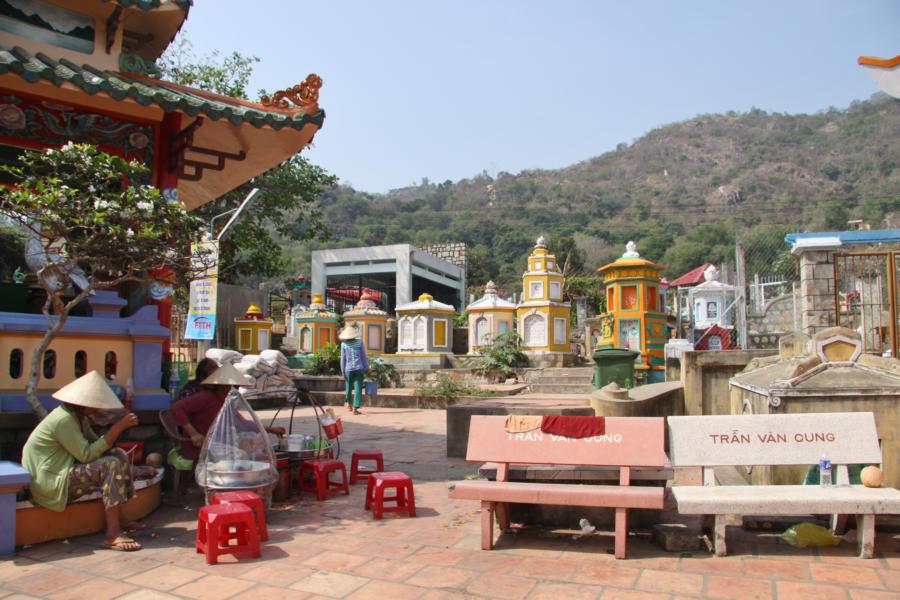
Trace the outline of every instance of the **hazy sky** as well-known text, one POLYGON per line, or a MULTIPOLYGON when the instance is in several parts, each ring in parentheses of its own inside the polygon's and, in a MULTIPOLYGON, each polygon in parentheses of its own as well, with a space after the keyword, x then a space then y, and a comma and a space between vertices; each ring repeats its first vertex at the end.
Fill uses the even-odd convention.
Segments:
POLYGON ((361 191, 380 192, 417 183, 425 176, 434 182, 534 168, 560 168, 612 150, 619 142, 630 142, 657 126, 706 113, 760 109, 787 113, 812 112, 870 97, 878 88, 856 61, 859 55, 889 57, 900 54, 900 1, 794 1, 788 0, 702 1, 518 1, 506 0, 407 1, 197 0, 184 29, 198 53, 235 50, 260 58, 250 89, 272 91, 292 86, 314 71, 325 80, 319 100, 328 117, 306 156, 361 191))

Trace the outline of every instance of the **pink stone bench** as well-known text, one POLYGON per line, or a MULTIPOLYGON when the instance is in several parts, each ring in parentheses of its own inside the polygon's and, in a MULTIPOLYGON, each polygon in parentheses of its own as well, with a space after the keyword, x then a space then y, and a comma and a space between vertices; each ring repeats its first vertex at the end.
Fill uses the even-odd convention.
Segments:
POLYGON ((626 557, 628 509, 663 509, 664 487, 631 487, 631 469, 637 467, 666 467, 668 462, 664 450, 664 419, 655 417, 641 418, 607 418, 604 436, 576 439, 543 433, 539 430, 523 433, 508 433, 505 429, 505 416, 476 416, 471 417, 467 455, 467 461, 498 463, 496 481, 470 480, 453 482, 450 487, 449 498, 481 501, 482 549, 489 550, 493 547, 493 525, 495 514, 501 528, 509 528, 508 503, 537 504, 615 508, 615 557, 621 559, 626 557), (618 485, 564 484, 508 481, 510 463, 536 465, 582 466, 619 467, 618 485))
POLYGON ((871 558, 874 552, 875 536, 875 514, 900 514, 900 491, 893 488, 871 488, 849 484, 847 464, 881 464, 882 456, 873 414, 869 412, 758 415, 696 416, 668 417, 670 452, 673 467, 703 467, 703 486, 672 486, 672 492, 680 514, 715 515, 714 536, 715 553, 721 556, 727 554, 725 520, 728 515, 757 515, 790 516, 814 514, 834 514, 833 527, 837 528, 840 515, 856 515, 860 558, 871 558), (717 485, 715 467, 741 467, 748 482, 760 471, 771 472, 766 466, 793 465, 815 465, 823 455, 832 461, 835 485, 830 487, 814 485, 717 485))

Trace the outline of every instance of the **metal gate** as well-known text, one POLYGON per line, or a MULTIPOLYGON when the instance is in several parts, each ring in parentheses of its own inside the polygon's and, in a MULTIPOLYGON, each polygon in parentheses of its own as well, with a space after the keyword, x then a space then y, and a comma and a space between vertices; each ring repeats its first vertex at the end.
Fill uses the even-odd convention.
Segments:
POLYGON ((834 254, 836 323, 859 333, 862 337, 864 352, 879 354, 889 353, 893 357, 898 357, 898 331, 900 327, 898 320, 898 304, 900 300, 898 285, 900 274, 900 252, 869 252, 863 253, 834 254))

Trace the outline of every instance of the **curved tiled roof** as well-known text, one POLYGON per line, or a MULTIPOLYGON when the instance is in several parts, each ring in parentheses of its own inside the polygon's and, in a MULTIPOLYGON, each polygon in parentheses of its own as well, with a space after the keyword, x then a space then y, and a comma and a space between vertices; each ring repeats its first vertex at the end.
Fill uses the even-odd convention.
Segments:
POLYGON ((858 64, 866 66, 885 68, 892 68, 900 65, 900 55, 899 55, 892 58, 882 59, 874 57, 862 56, 858 57, 858 64))
POLYGON ((258 128, 268 126, 276 130, 287 127, 299 130, 308 124, 322 125, 325 115, 319 108, 312 115, 302 110, 283 110, 271 109, 255 103, 227 97, 132 73, 124 73, 98 69, 89 65, 78 65, 65 59, 54 60, 42 53, 32 54, 18 46, 11 48, 0 46, 0 74, 15 73, 31 84, 44 80, 60 87, 66 83, 74 84, 90 96, 103 91, 116 100, 131 99, 144 106, 155 105, 167 112, 181 111, 191 116, 202 115, 214 121, 224 119, 235 125, 248 123, 258 128))
POLYGON ((138 8, 144 10, 153 10, 167 4, 173 4, 184 10, 188 10, 193 4, 193 0, 114 0, 115 3, 125 8, 138 8))

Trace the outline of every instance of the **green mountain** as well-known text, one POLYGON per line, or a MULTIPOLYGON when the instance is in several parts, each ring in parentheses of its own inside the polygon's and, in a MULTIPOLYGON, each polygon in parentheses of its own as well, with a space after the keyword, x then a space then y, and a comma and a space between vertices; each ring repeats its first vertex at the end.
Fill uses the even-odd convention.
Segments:
MULTIPOLYGON (((844 229, 850 219, 861 219, 873 227, 900 226, 900 103, 881 94, 841 110, 833 108, 808 116, 761 112, 704 115, 650 131, 630 145, 622 144, 612 151, 563 169, 480 175, 456 182, 428 183, 376 195, 338 186, 320 199, 333 233, 330 241, 315 243, 316 248, 408 243, 421 244, 463 240, 470 246, 469 283, 478 287, 491 278, 510 291, 518 288, 527 255, 539 235, 544 235, 562 262, 568 255, 571 274, 588 273, 622 254, 626 240, 635 239, 642 256, 666 264, 666 275, 673 278, 705 261, 732 263, 736 238, 747 248, 748 272, 760 270, 787 255, 782 238, 786 232, 844 229)), ((290 249, 298 273, 308 270, 310 245, 290 249)))

